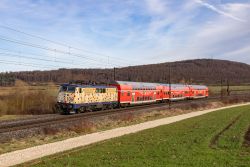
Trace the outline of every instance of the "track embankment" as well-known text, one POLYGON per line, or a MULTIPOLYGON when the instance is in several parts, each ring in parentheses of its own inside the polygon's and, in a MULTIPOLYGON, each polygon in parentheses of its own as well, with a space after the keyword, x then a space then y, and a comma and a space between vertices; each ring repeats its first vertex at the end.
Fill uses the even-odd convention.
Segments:
POLYGON ((202 111, 198 111, 186 114, 170 117, 142 123, 134 125, 123 127, 105 131, 94 133, 73 138, 53 143, 47 144, 42 145, 29 148, 8 153, 0 155, 0 167, 11 166, 15 165, 36 159, 46 156, 65 151, 79 147, 85 146, 91 144, 109 139, 125 135, 138 132, 144 130, 157 127, 163 125, 169 124, 180 121, 186 119, 198 116, 215 111, 239 106, 250 105, 250 103, 246 103, 242 104, 235 105, 214 109, 206 110, 202 111))

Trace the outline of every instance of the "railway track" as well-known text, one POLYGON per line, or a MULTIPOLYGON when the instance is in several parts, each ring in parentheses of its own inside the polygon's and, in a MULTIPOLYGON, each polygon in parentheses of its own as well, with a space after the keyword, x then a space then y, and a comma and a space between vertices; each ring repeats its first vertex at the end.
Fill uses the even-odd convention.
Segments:
MULTIPOLYGON (((50 118, 41 119, 43 118, 34 119, 36 118, 30 119, 28 119, 21 122, 17 122, 13 121, 0 125, 0 134, 3 133, 8 133, 20 130, 35 128, 39 128, 44 127, 55 124, 64 123, 92 118, 104 116, 109 116, 115 114, 117 114, 130 111, 131 112, 137 110, 135 111, 142 110, 146 110, 144 109, 150 110, 159 108, 164 107, 167 109, 170 105, 167 103, 157 103, 153 104, 148 104, 135 106, 131 107, 114 109, 110 110, 106 110, 93 112, 83 113, 71 115, 60 115, 50 118)), ((171 107, 173 108, 182 105, 186 105, 187 103, 196 102, 200 102, 202 101, 207 102, 215 100, 221 99, 220 95, 215 97, 210 97, 205 99, 187 100, 172 102, 171 103, 171 107)), ((227 98, 232 98, 239 97, 239 95, 235 96, 231 96, 227 98)))

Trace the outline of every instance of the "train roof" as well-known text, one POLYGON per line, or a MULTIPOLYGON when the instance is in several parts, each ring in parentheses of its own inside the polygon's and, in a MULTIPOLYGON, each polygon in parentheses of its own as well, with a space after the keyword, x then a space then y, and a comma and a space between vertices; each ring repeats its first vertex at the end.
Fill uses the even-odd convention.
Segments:
MULTIPOLYGON (((171 89, 177 89, 175 90, 184 89, 188 88, 188 86, 184 84, 170 84, 171 85, 171 89)), ((166 83, 167 84, 160 84, 163 86, 169 87, 169 84, 166 83)))
MULTIPOLYGON (((133 87, 134 88, 155 88, 157 86, 164 86, 169 87, 169 84, 167 83, 153 83, 139 82, 123 81, 116 81, 116 84, 123 85, 128 85, 133 87)), ((171 84, 171 88, 174 89, 183 89, 188 88, 188 86, 183 84, 171 84)))
POLYGON ((188 85, 191 87, 195 89, 199 89, 197 90, 201 89, 199 90, 205 89, 209 88, 208 87, 204 85, 188 85))
POLYGON ((121 85, 128 85, 133 87, 134 88, 155 88, 157 86, 162 86, 158 83, 153 83, 139 82, 124 81, 117 81, 114 83, 121 85))
POLYGON ((87 85, 73 84, 69 84, 65 83, 65 84, 60 85, 63 86, 70 86, 84 88, 117 88, 115 86, 101 85, 87 85))

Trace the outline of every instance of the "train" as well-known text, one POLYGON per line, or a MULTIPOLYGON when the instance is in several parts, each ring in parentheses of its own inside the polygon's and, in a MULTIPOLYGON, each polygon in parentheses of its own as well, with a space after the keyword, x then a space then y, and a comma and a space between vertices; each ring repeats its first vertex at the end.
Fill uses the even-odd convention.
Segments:
POLYGON ((115 81, 114 83, 106 85, 93 85, 71 84, 62 84, 59 89, 59 92, 57 98, 57 108, 61 113, 65 114, 85 112, 92 111, 109 109, 139 105, 153 103, 162 103, 170 101, 176 101, 189 99, 189 100, 201 98, 207 98, 209 95, 209 91, 207 86, 203 85, 174 84, 154 83, 139 82, 123 81, 115 81))

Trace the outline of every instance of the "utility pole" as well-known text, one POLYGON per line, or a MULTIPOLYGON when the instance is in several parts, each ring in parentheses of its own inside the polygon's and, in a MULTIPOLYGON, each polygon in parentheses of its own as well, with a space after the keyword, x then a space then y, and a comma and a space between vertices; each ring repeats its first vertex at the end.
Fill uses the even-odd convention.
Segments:
POLYGON ((223 97, 223 81, 221 77, 221 100, 223 97))
POLYGON ((229 80, 227 78, 227 95, 230 96, 230 89, 229 80))
POLYGON ((71 81, 74 82, 73 69, 71 71, 71 81))
POLYGON ((115 82, 116 78, 116 68, 114 66, 113 75, 114 78, 113 78, 115 82))
POLYGON ((171 63, 169 63, 169 109, 171 109, 171 63))

